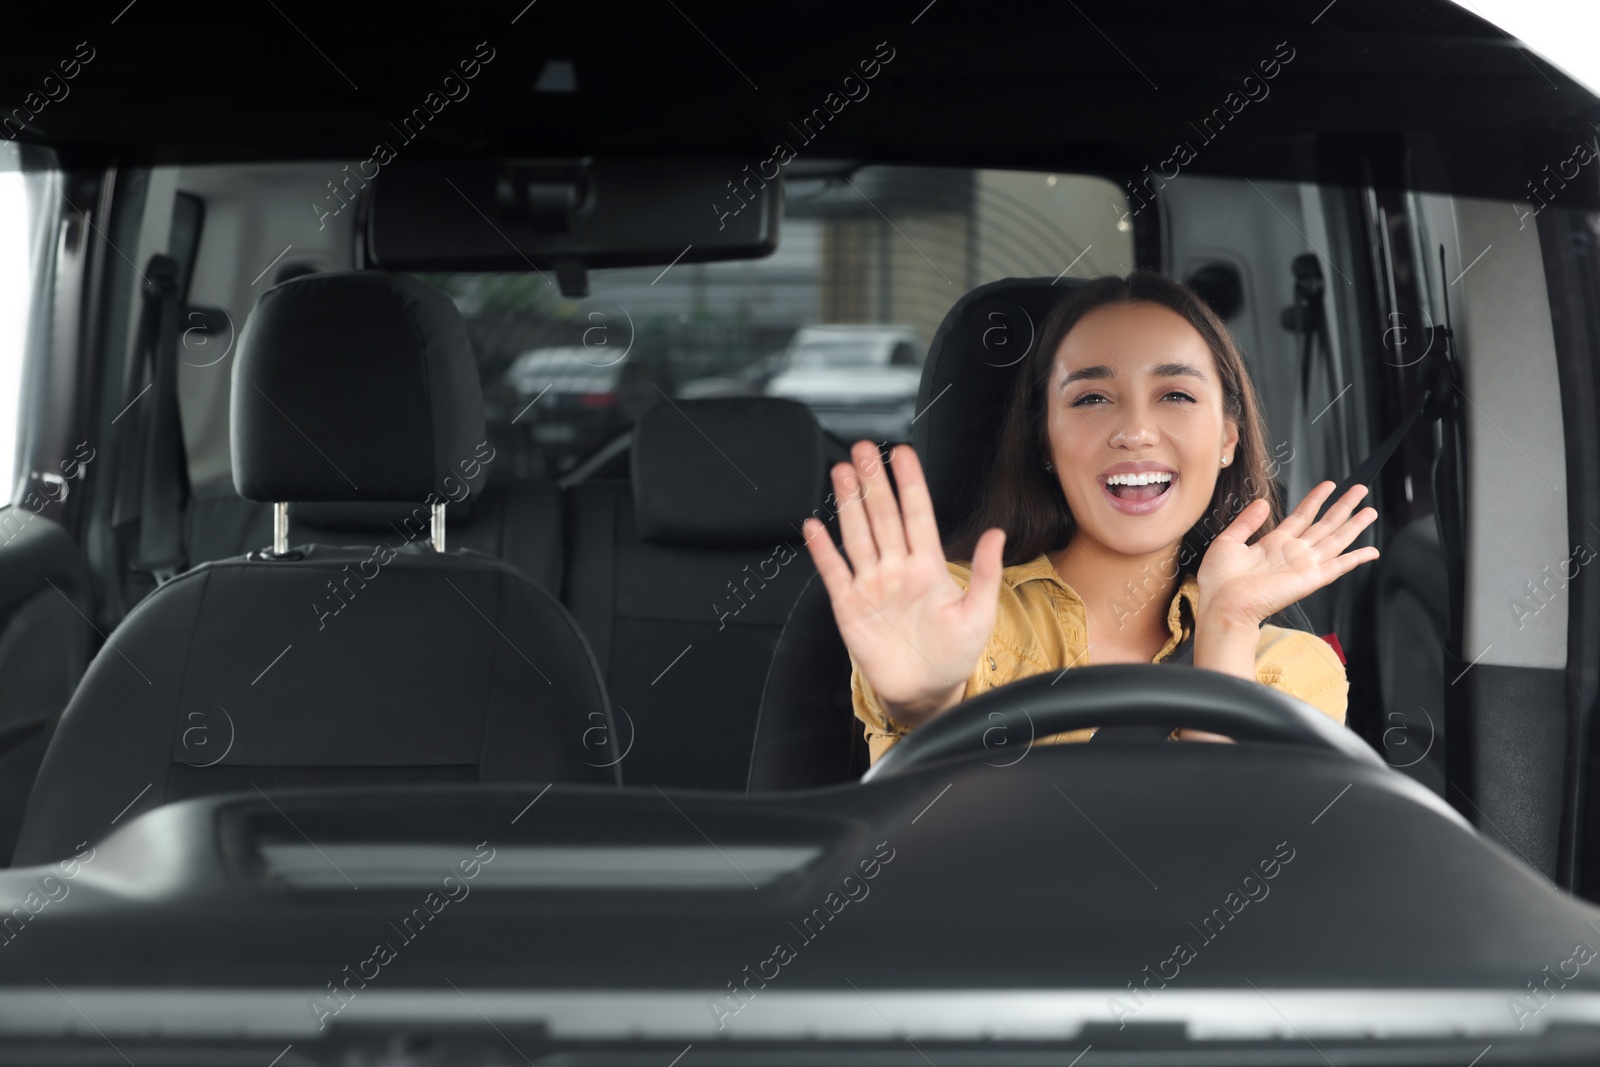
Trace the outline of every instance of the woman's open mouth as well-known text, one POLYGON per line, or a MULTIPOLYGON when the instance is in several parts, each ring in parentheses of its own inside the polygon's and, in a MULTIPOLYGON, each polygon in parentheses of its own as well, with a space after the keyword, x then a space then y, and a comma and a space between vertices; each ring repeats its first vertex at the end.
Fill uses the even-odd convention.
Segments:
POLYGON ((1161 507, 1170 494, 1170 490, 1177 475, 1170 471, 1149 471, 1134 473, 1122 473, 1104 476, 1098 479, 1103 491, 1114 508, 1126 514, 1139 515, 1147 514, 1161 507))

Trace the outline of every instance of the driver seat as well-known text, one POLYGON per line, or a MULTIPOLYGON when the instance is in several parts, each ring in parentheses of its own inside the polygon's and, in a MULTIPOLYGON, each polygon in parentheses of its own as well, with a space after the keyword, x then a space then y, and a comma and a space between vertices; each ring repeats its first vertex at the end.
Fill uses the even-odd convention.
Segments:
MULTIPOLYGON (((920 381, 912 442, 924 470, 942 538, 947 541, 976 506, 997 439, 998 420, 1023 359, 1031 349, 1043 318, 1069 291, 1084 283, 1076 278, 1004 279, 972 290, 951 307, 935 335, 920 381)), ((777 644, 762 695, 747 786, 751 792, 814 788, 859 779, 869 765, 867 747, 850 699, 850 658, 836 627, 825 587, 814 574, 793 606, 777 644)))

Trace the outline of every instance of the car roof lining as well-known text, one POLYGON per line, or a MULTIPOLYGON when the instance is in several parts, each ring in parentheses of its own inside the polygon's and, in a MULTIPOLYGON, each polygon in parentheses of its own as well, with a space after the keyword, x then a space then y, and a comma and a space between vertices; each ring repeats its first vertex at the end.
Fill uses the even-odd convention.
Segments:
MULTIPOLYGON (((1592 93, 1482 19, 1447 0, 1398 6, 1383 0, 1346 0, 1315 17, 1277 0, 1242 0, 1200 7, 1178 0, 1151 0, 1134 8, 1108 0, 1061 6, 1026 2, 936 6, 909 26, 899 12, 852 6, 843 20, 817 4, 797 12, 777 39, 764 14, 724 0, 707 0, 692 23, 669 5, 641 10, 594 36, 588 9, 537 8, 515 30, 496 13, 442 45, 436 26, 393 20, 378 5, 356 4, 318 28, 315 49, 275 10, 184 3, 131 17, 80 72, 69 106, 41 107, 19 136, 57 146, 69 167, 119 160, 153 162, 365 158, 385 139, 408 158, 479 156, 569 158, 586 154, 735 155, 761 161, 786 141, 798 157, 1001 167, 1045 167, 1106 174, 1135 174, 1169 165, 1178 141, 1196 146, 1188 172, 1355 184, 1367 181, 1506 198, 1521 196, 1527 179, 1566 157, 1597 103, 1592 93), (1196 135, 1196 126, 1277 56, 1290 55, 1263 95, 1213 140, 1196 135), (523 77, 557 56, 576 72, 574 92, 540 93, 523 77), (402 138, 391 117, 412 114, 427 101, 439 107, 420 130, 402 138), (466 91, 455 104, 438 95, 445 77, 466 91), (140 100, 141 122, 126 123, 127 101, 140 100), (468 63, 478 64, 477 81, 459 83, 468 63), (814 114, 825 130, 799 129, 814 114), (1407 156, 1432 161, 1411 169, 1407 156)), ((21 13, 7 35, 16 55, 70 57, 83 32, 66 10, 45 8, 21 13)), ((8 64, 0 79, 9 100, 37 99, 34 62, 8 64)), ((1600 188, 1579 192, 1576 182, 1563 193, 1575 204, 1600 202, 1600 188)))

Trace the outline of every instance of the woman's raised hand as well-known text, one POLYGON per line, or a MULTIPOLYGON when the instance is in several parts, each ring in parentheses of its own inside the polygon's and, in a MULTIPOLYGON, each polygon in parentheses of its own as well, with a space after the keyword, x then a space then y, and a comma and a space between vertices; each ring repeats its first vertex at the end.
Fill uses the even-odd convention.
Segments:
POLYGON ((1367 546, 1348 552, 1344 551, 1378 515, 1371 506, 1351 514, 1367 492, 1366 486, 1354 486, 1318 520, 1315 515, 1336 487, 1330 480, 1317 485, 1287 517, 1253 544, 1246 543, 1266 518, 1269 510, 1265 500, 1252 501, 1211 543, 1198 570, 1201 613, 1218 619, 1258 626, 1262 621, 1359 566, 1379 557, 1378 548, 1367 546))
POLYGON ((966 681, 995 626, 1002 565, 1003 530, 986 530, 975 548, 970 584, 965 591, 948 571, 928 489, 914 449, 896 445, 890 457, 899 491, 898 502, 872 442, 858 441, 851 450, 852 464, 838 463, 831 472, 847 564, 821 522, 812 517, 804 523, 804 537, 829 595, 839 631, 853 658, 894 720, 911 727, 961 701, 966 681))

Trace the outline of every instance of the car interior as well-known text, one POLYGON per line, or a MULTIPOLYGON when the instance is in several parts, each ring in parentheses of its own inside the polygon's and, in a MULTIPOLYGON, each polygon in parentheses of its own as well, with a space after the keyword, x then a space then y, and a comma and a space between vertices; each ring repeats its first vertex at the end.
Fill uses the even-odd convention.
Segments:
MULTIPOLYGON (((1356 0, 1320 14, 1243 1, 1206 16, 1166 3, 1163 30, 1110 3, 952 12, 951 1, 775 42, 727 4, 704 24, 673 5, 618 28, 618 55, 642 58, 609 85, 602 52, 509 36, 520 21, 593 34, 583 16, 535 5, 445 36, 439 91, 395 73, 367 98, 334 63, 361 35, 283 14, 135 23, 151 57, 249 30, 271 45, 231 73, 211 53, 172 85, 136 72, 104 35, 69 97, 32 109, 0 148, 0 458, 16 472, 0 532, 0 897, 58 878, 78 899, 0 915, 0 942, 22 969, 0 979, 0 1062, 88 1062, 128 1041, 152 1062, 205 1062, 228 1042, 293 1063, 508 1062, 664 1062, 734 1034, 719 1062, 829 1062, 835 1037, 862 1061, 1032 1063, 1081 1047, 1093 1063, 1262 1062, 1350 1062, 1464 1062, 1491 1040, 1527 1062, 1587 1062, 1600 1029, 1600 979, 1556 966, 1600 930, 1600 836, 1593 714, 1600 682, 1600 401, 1600 183, 1566 173, 1571 141, 1600 111, 1595 95, 1469 11, 1439 0, 1407 13, 1356 0), (916 448, 947 541, 979 504, 1010 389, 1050 310, 1088 279, 1146 268, 1185 282, 1222 318, 1244 355, 1268 424, 1273 497, 1290 507, 1323 480, 1370 486, 1379 557, 1277 619, 1329 639, 1350 680, 1343 727, 1259 686, 1181 667, 1097 666, 1007 685, 907 739, 870 770, 846 650, 800 525, 814 516, 837 542, 840 508, 827 474, 857 440, 916 448), (1247 911, 1205 976, 1146 1000, 1150 953, 1274 855, 1288 902, 1247 911), (373 951, 362 918, 401 915, 482 838, 480 904, 444 910, 453 938, 394 925, 405 963, 353 987, 339 967, 373 951), (1239 745, 1028 746, 1012 731, 1025 711, 1030 732, 1123 722, 1221 730, 1239 745), (1008 66, 1070 38, 1088 65, 1045 86, 1095 104, 1069 121, 1030 103, 1008 66), (785 61, 781 102, 713 115, 706 102, 756 89, 712 39, 785 61), (902 903, 806 910, 870 861, 902 903), (801 977, 752 986, 745 965, 783 923, 801 977), (239 116, 280 60, 286 111, 235 137, 239 116), (671 69, 653 39, 697 57, 656 101, 640 80, 671 69), (132 132, 115 86, 143 86, 161 117, 132 132), (756 140, 794 105, 789 159, 756 140), (1272 93, 1207 112, 1245 73, 1272 93), (812 950, 811 914, 851 930, 812 950), (1179 113, 1238 125, 1176 132, 1179 113), (1172 163, 1174 137, 1197 141, 1199 161, 1172 163), (1152 75, 1182 99, 1151 104, 1152 75), (1113 916, 1090 932, 1062 913, 1113 916)), ((390 28, 404 60, 431 54, 416 27, 390 28)), ((44 21, 26 39, 59 52, 64 30, 44 21)))
MULTIPOLYGON (((1016 357, 1051 306, 1080 279, 1140 265, 1126 194, 1096 176, 838 164, 787 184, 771 257, 685 265, 678 280, 651 267, 592 270, 586 295, 569 299, 538 273, 478 274, 436 252, 422 274, 356 268, 382 235, 299 211, 344 164, 154 168, 148 180, 139 254, 149 276, 162 263, 185 285, 165 299, 129 293, 140 331, 170 315, 168 367, 135 368, 117 395, 147 400, 125 416, 147 449, 118 492, 129 497, 112 529, 121 582, 95 617, 108 635, 172 577, 271 548, 274 501, 286 498, 290 545, 425 547, 432 533, 428 496, 446 496, 444 545, 499 560, 560 602, 594 655, 608 703, 594 722, 620 754, 611 768, 623 784, 735 790, 826 785, 860 777, 867 755, 849 707, 849 663, 798 528, 803 517, 835 518, 825 469, 844 458, 850 441, 823 428, 805 403, 724 385, 785 341, 774 320, 804 323, 833 304, 835 317, 907 324, 928 338, 910 426, 880 418, 880 448, 911 441, 923 457, 945 533, 971 509, 1016 357), (367 396, 393 341, 365 369, 335 357, 394 328, 362 317, 353 285, 379 276, 466 308, 434 359, 453 343, 464 420, 485 430, 432 428, 455 451, 407 486, 415 505, 364 497, 356 484, 399 485, 380 464, 420 431, 367 396), (504 381, 518 355, 573 340, 594 364, 635 369, 611 397, 553 411, 553 426, 632 417, 576 458, 541 419, 570 383, 564 371, 514 396, 504 381), (882 242, 895 232, 864 203, 848 211, 852 184, 882 209, 923 223, 935 255, 962 256, 969 287, 947 307, 925 280, 942 268, 882 242), (259 299, 327 288, 315 314, 291 309, 275 334, 259 299), (236 463, 283 464, 290 481, 239 495, 236 463), (250 219, 269 219, 289 250, 264 276, 249 266, 274 254, 250 219), (976 229, 977 249, 940 246, 941 229, 976 229), (140 507, 183 502, 154 532, 140 507), (374 473, 349 472, 358 440, 374 473), (1061 248, 1073 251, 1070 270, 1046 273, 1061 248), (254 359, 275 389, 244 378, 254 359), (879 292, 856 293, 855 279, 877 276, 879 292), (273 369, 278 348, 296 355, 283 371, 273 369), (309 464, 326 485, 297 484, 309 464), (712 380, 682 400, 668 392, 712 380), (277 434, 253 441, 251 424, 277 434)), ((1296 233, 1358 224, 1346 192, 1200 179, 1162 203, 1168 261, 1210 299, 1244 346, 1268 412, 1277 491, 1299 499, 1320 476, 1354 470, 1370 416, 1356 401, 1329 406, 1372 370, 1354 343, 1364 309, 1341 291, 1305 293, 1305 273, 1322 270, 1296 233)), ((1303 625, 1353 646, 1352 692, 1388 693, 1381 714, 1352 699, 1350 725, 1415 775, 1443 793, 1441 680, 1449 596, 1432 513, 1403 496, 1398 542, 1415 548, 1304 603, 1303 625), (1377 621, 1407 610, 1410 623, 1380 641, 1377 621)), ((372 573, 336 555, 292 608, 320 635, 345 611, 383 616, 394 610, 359 603, 372 573)), ((136 807, 237 787, 222 765, 206 771, 216 785, 154 785, 136 807)), ((111 794, 151 779, 146 769, 65 771, 111 794)), ((1415 428, 1429 447, 1400 484, 1431 483, 1432 425, 1415 428)), ((216 664, 236 640, 190 618, 195 633, 222 642, 198 658, 216 664)), ((444 775, 385 752, 380 763, 425 782, 444 775)), ((67 777, 57 788, 104 808, 67 777)), ((228 706, 182 686, 185 701, 228 706)), ((23 813, 13 807, 7 824, 14 839, 23 813)))

